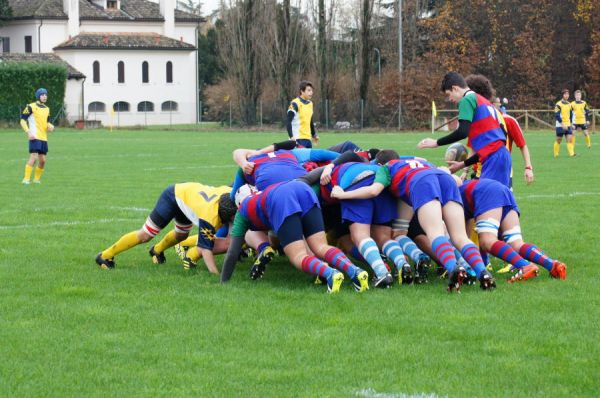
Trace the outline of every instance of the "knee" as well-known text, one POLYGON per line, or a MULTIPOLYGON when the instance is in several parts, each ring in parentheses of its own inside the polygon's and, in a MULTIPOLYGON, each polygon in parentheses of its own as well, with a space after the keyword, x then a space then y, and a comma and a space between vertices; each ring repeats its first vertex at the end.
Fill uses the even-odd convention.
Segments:
POLYGON ((138 239, 141 243, 144 243, 149 241, 154 237, 150 235, 143 230, 139 230, 137 235, 138 239))
POLYGON ((179 242, 183 241, 183 240, 187 239, 188 235, 189 235, 188 233, 184 233, 178 232, 176 230, 175 235, 175 239, 179 242))
POLYGON ((485 234, 479 234, 479 245, 481 250, 488 252, 490 251, 493 245, 497 240, 497 238, 496 238, 491 234, 483 233, 485 234))

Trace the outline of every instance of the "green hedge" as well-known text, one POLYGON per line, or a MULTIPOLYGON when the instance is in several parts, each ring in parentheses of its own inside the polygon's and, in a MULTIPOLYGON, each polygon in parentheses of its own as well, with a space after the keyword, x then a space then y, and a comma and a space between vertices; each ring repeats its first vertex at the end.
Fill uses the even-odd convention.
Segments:
POLYGON ((51 120, 55 117, 63 107, 66 87, 67 74, 67 70, 65 66, 47 63, 9 62, 0 63, 0 105, 0 120, 9 121, 18 121, 20 116, 20 111, 29 103, 35 101, 35 91, 42 86, 48 90, 48 103, 51 113, 51 120))

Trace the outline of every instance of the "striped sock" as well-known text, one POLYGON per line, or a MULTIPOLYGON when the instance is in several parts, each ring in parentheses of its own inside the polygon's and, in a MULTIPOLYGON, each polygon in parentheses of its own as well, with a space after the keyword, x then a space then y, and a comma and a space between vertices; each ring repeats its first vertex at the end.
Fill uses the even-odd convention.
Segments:
POLYGON ((506 243, 502 241, 496 241, 492 246, 490 250, 490 254, 500 259, 513 265, 517 269, 530 264, 529 262, 522 257, 513 249, 506 243))
POLYGON ((302 271, 315 275, 317 275, 328 279, 333 273, 333 269, 314 256, 306 255, 302 260, 301 265, 302 271))
POLYGON ((406 236, 400 236, 395 239, 401 247, 402 251, 415 263, 416 263, 425 255, 423 251, 420 250, 417 246, 411 239, 406 236))
POLYGON ((257 253, 261 253, 265 248, 269 246, 269 242, 262 242, 257 248, 257 253))
POLYGON ((461 253, 463 257, 467 262, 472 267, 476 274, 478 278, 483 270, 485 270, 485 264, 484 264, 480 253, 477 247, 472 243, 468 243, 461 249, 461 253))
POLYGON ((364 238, 359 244, 359 250, 361 254, 366 260, 373 270, 378 278, 383 276, 388 273, 388 271, 379 252, 379 250, 375 242, 372 238, 364 238))
POLYGON ((469 265, 464 259, 458 250, 453 245, 454 252, 456 259, 457 265, 466 268, 470 267, 469 265))
POLYGON ((449 240, 444 236, 439 236, 433 240, 432 244, 432 248, 437 257, 447 271, 449 272, 453 271, 456 265, 456 258, 453 251, 453 247, 449 240))
POLYGON ((538 247, 532 244, 528 243, 524 243, 520 248, 519 253, 522 257, 526 259, 542 266, 549 271, 553 269, 554 260, 549 257, 542 252, 538 247))
POLYGON ((394 262, 395 266, 399 270, 406 264, 406 260, 402 249, 398 242, 394 240, 389 240, 383 245, 382 249, 385 255, 394 262))
POLYGON ((334 268, 343 272, 351 278, 354 278, 361 270, 360 268, 356 267, 344 253, 338 248, 332 247, 325 253, 324 260, 334 268))

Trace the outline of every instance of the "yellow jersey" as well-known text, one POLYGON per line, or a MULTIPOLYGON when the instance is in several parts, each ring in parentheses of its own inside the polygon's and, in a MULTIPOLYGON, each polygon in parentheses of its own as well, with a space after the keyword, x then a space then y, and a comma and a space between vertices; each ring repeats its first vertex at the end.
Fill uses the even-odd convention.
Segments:
POLYGON ((37 102, 31 103, 26 106, 21 115, 21 125, 25 132, 29 131, 37 140, 47 141, 47 134, 49 122, 49 117, 50 111, 47 105, 37 102))
POLYGON ((571 102, 571 106, 573 111, 573 124, 585 124, 589 119, 590 110, 587 102, 582 100, 583 101, 575 101, 571 102))
POLYGON ((294 117, 291 123, 292 135, 292 139, 306 139, 310 140, 312 136, 312 128, 313 104, 310 100, 306 100, 298 97, 291 101, 288 112, 294 112, 294 117))
POLYGON ((570 101, 561 100, 555 104, 555 114, 557 122, 557 127, 560 127, 560 125, 564 124, 571 127, 572 121, 572 107, 570 101))
POLYGON ((231 187, 223 186, 215 187, 193 182, 175 184, 175 198, 178 205, 181 210, 188 219, 197 225, 203 220, 212 226, 215 230, 221 227, 222 223, 219 217, 218 211, 219 207, 219 199, 222 194, 231 192, 231 187))

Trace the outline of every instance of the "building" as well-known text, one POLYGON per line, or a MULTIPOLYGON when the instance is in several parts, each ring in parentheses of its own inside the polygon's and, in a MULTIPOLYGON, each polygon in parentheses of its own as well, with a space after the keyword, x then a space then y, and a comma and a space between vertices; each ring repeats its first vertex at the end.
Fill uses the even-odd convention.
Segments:
POLYGON ((67 119, 71 122, 82 119, 99 121, 106 125, 127 125, 195 123, 198 119, 197 60, 196 38, 202 19, 195 15, 175 9, 175 0, 159 0, 159 4, 147 0, 9 0, 14 16, 0 29, 1 47, 4 55, 24 59, 57 56, 70 66, 65 101, 67 119))

